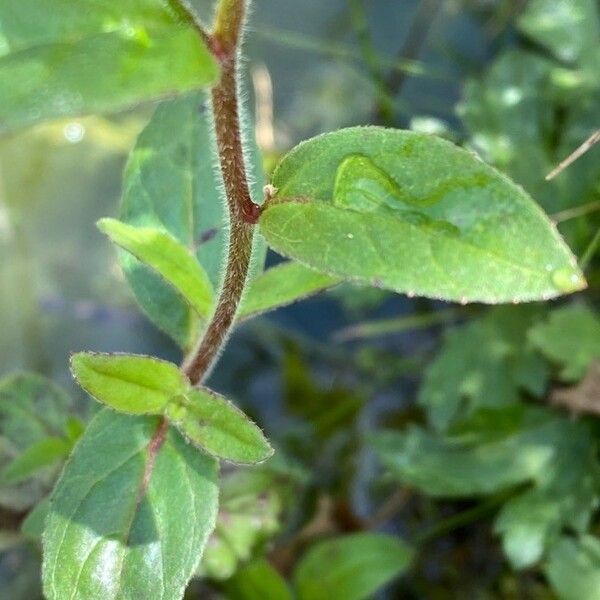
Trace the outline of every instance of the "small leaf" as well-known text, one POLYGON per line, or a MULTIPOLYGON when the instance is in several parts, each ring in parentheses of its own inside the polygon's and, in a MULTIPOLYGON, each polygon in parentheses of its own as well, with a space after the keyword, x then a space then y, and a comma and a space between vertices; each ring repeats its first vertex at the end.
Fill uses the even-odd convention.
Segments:
POLYGON ((315 138, 300 145, 285 157, 274 174, 273 183, 279 192, 260 218, 261 231, 273 249, 322 272, 405 293, 463 302, 518 302, 553 297, 583 289, 585 282, 573 256, 560 237, 555 227, 522 189, 468 152, 444 140, 421 134, 377 128, 352 128, 315 138))
POLYGON ((162 436, 159 417, 131 417, 104 410, 92 421, 74 451, 54 491, 43 537, 44 555, 43 574, 44 590, 48 600, 79 598, 87 600, 148 599, 178 600, 183 597, 185 587, 195 571, 205 545, 214 526, 218 506, 217 462, 186 443, 177 431, 171 429, 162 436))
MULTIPOLYGON (((120 220, 131 225, 157 228, 170 234, 184 246, 191 249, 206 272, 215 290, 220 285, 227 248, 227 214, 220 192, 222 182, 214 167, 215 146, 207 113, 206 98, 203 93, 195 93, 160 104, 150 121, 139 137, 125 170, 120 220)), ((138 303, 147 316, 182 348, 188 350, 195 344, 202 321, 170 285, 127 252, 120 253, 120 264, 138 303)), ((249 141, 248 164, 249 178, 252 182, 252 196, 255 201, 261 201, 264 182, 261 157, 255 143, 250 119, 243 119, 245 138, 249 141)), ((261 236, 257 234, 253 255, 253 274, 262 272, 267 246, 261 236)))
POLYGON ((168 233, 154 228, 131 226, 113 219, 103 219, 98 222, 98 226, 115 244, 128 251, 145 264, 149 266, 175 288, 196 312, 199 317, 207 318, 212 308, 214 297, 212 285, 205 271, 195 257, 190 253, 188 249, 168 233))
POLYGON ((529 338, 535 347, 541 351, 547 358, 561 366, 560 378, 565 381, 572 382, 581 379, 592 362, 600 358, 600 321, 593 311, 584 306, 574 305, 564 307, 551 312, 547 322, 539 324, 529 332, 529 338))
POLYGON ((174 364, 154 358, 144 356, 121 354, 78 353, 71 357, 71 370, 81 387, 99 401, 119 412, 130 414, 162 414, 172 396, 183 393, 189 388, 189 382, 174 364))
POLYGON ((548 561, 544 569, 552 586, 561 600, 598 600, 600 596, 600 539, 589 535, 585 535, 577 539, 563 537, 554 545, 550 553, 548 561))
MULTIPOLYGON (((0 468, 5 468, 27 449, 35 445, 41 440, 51 437, 59 438, 64 436, 72 402, 70 397, 60 388, 46 378, 32 373, 20 373, 0 380, 0 461, 0 468)), ((0 504, 14 511, 23 512, 36 503, 46 494, 57 475, 51 469, 39 471, 34 477, 16 485, 0 485, 0 504)))
POLYGON ((2 53, 0 57, 0 86, 3 90, 0 100, 0 131, 31 124, 43 119, 97 112, 122 110, 137 103, 203 87, 218 79, 218 69, 215 59, 199 37, 192 22, 169 4, 158 0, 143 0, 118 4, 98 2, 94 0, 78 0, 77 4, 64 0, 54 0, 50 3, 34 3, 17 0, 4 0, 0 6, 0 30, 2 34, 2 53))
POLYGON ((75 443, 81 436, 85 430, 85 426, 83 422, 78 418, 72 415, 68 417, 65 426, 65 433, 68 440, 74 445, 75 443))
POLYGON ((293 600, 293 596, 286 582, 280 574, 265 559, 254 561, 241 569, 230 579, 226 582, 227 600, 293 600))
POLYGON ((444 342, 437 356, 427 367, 418 396, 418 403, 426 409, 429 423, 436 429, 445 429, 457 421, 465 419, 481 408, 499 408, 517 403, 524 391, 540 399, 545 394, 550 372, 546 362, 527 340, 527 332, 541 316, 538 307, 530 305, 515 307, 498 307, 491 310, 483 317, 473 320, 464 326, 451 329, 446 333, 444 342))
POLYGON ((167 416, 190 440, 216 457, 242 464, 255 464, 266 460, 273 454, 273 450, 260 429, 240 410, 233 404, 221 396, 205 388, 191 390, 182 395, 172 399, 167 408, 167 416))
POLYGON ((299 600, 330 600, 334 599, 355 600, 365 600, 373 595, 376 591, 407 570, 412 560, 413 552, 404 542, 390 535, 365 533, 346 536, 319 543, 312 547, 301 560, 295 572, 295 581, 299 600))
POLYGON ((47 437, 31 445, 1 472, 0 477, 3 481, 9 484, 19 483, 30 477, 38 471, 54 464, 67 456, 71 448, 71 444, 66 439, 55 437, 47 437))
POLYGON ((340 280, 306 267, 302 264, 291 261, 271 268, 252 281, 243 301, 238 318, 243 319, 252 317, 292 303, 324 290, 338 284, 340 280))

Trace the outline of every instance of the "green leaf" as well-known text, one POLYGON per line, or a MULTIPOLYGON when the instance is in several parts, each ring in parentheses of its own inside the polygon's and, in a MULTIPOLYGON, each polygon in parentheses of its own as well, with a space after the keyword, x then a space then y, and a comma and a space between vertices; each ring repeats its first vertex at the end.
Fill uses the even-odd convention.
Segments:
POLYGON ((65 439, 57 437, 48 437, 40 440, 30 446, 12 462, 0 472, 0 477, 2 481, 11 484, 19 483, 30 477, 41 469, 48 467, 54 464, 67 456, 71 448, 71 444, 65 439))
POLYGON ((252 281, 245 296, 237 318, 245 319, 282 307, 322 291, 339 283, 339 279, 320 273, 301 264, 290 261, 271 268, 252 281))
POLYGON ((154 358, 144 356, 121 354, 78 353, 71 357, 71 370, 78 383, 94 398, 117 411, 129 414, 162 414, 172 396, 186 392, 191 384, 174 364, 154 358))
POLYGON ((523 190, 470 153, 444 140, 421 134, 377 128, 351 128, 316 138, 300 145, 284 158, 273 176, 273 184, 280 191, 260 219, 261 231, 274 250, 320 271, 400 292, 456 301, 518 302, 552 297, 582 289, 585 282, 573 256, 552 224, 523 190))
POLYGON ((0 86, 4 91, 0 99, 0 130, 31 124, 42 119, 96 112, 121 110, 137 103, 203 87, 215 81, 218 76, 218 68, 215 60, 198 35, 191 21, 170 5, 159 0, 129 0, 120 4, 99 3, 94 0, 79 0, 76 5, 66 0, 55 0, 51 3, 15 0, 5 0, 0 8, 0 86))
MULTIPOLYGON (((4 469, 29 448, 50 437, 64 437, 72 402, 70 397, 60 388, 44 377, 35 374, 21 373, 0 379, 0 468, 4 469)), ((34 478, 15 485, 0 484, 0 505, 4 506, 18 512, 24 511, 39 501, 47 493, 48 487, 54 482, 55 474, 52 469, 45 469, 36 473, 34 478)))
POLYGON ((347 600, 364 600, 371 597, 377 590, 404 572, 409 568, 413 554, 411 548, 397 538, 383 534, 361 533, 325 541, 314 545, 301 560, 295 572, 295 581, 299 600, 329 600, 336 598, 347 600))
POLYGON ((576 539, 564 537, 554 545, 550 553, 549 558, 544 570, 552 586, 561 600, 600 600, 600 539, 589 534, 576 539))
POLYGON ((591 70, 595 68, 597 74, 600 65, 600 50, 598 46, 600 39, 600 11, 597 3, 593 0, 571 0, 567 2, 557 2, 553 0, 531 0, 519 18, 518 25, 529 36, 552 51, 561 60, 568 63, 578 62, 591 70))
POLYGON ((255 555, 277 534, 281 527, 280 521, 285 503, 290 501, 296 488, 289 480, 289 476, 270 470, 272 460, 267 465, 252 469, 241 469, 233 472, 222 479, 220 494, 220 508, 216 526, 207 546, 198 572, 199 576, 219 580, 226 580, 233 576, 241 564, 246 563, 255 555))
MULTIPOLYGON (((208 275, 215 290, 220 285, 227 245, 226 212, 220 191, 222 184, 214 167, 214 144, 208 117, 200 113, 207 111, 204 94, 198 93, 160 104, 148 125, 140 135, 126 167, 120 220, 134 226, 156 228, 168 233, 194 254, 208 275)), ((201 322, 189 305, 161 278, 128 253, 121 253, 120 260, 123 270, 141 308, 155 324, 169 335, 184 349, 189 349, 195 342, 201 322)), ((260 155, 254 143, 249 143, 249 168, 253 199, 259 202, 262 198, 263 179, 260 155)), ((253 259, 255 272, 260 272, 263 267, 266 249, 264 242, 257 235, 253 259)), ((249 140, 253 140, 249 119, 244 136, 249 140)))
POLYGON ((418 396, 419 403, 426 409, 429 422, 437 429, 445 429, 454 422, 469 416, 480 408, 498 408, 516 403, 524 390, 535 397, 541 397, 545 393, 549 375, 548 365, 527 340, 527 332, 540 316, 537 306, 496 307, 482 318, 475 320, 464 326, 450 330, 446 335, 440 352, 427 368, 418 396))
POLYGON ((155 228, 130 226, 113 219, 101 219, 98 224, 99 228, 116 244, 129 252, 160 275, 178 291, 186 302, 193 308, 199 317, 206 319, 211 311, 214 299, 214 292, 208 276, 196 258, 190 253, 188 249, 168 233, 155 228))
POLYGON ((169 430, 160 445, 160 419, 156 417, 130 417, 103 410, 90 424, 66 466, 53 494, 43 539, 44 549, 43 580, 47 600, 78 598, 89 600, 113 600, 124 598, 175 600, 182 598, 185 587, 195 570, 215 522, 218 501, 217 462, 186 443, 176 430, 169 430))
POLYGON ((592 310, 584 306, 573 305, 557 309, 551 312, 547 322, 538 324, 529 333, 529 338, 535 347, 541 351, 548 359, 561 366, 560 378, 565 381, 572 382, 581 379, 593 361, 600 358, 600 320, 592 310))
MULTIPOLYGON (((586 92, 581 69, 566 72, 562 65, 537 53, 512 49, 502 52, 483 76, 467 82, 464 93, 465 98, 459 109, 471 136, 469 143, 485 160, 504 172, 525 188, 550 214, 593 201, 600 172, 600 163, 589 153, 578 160, 551 182, 546 181, 542 175, 548 173, 586 139, 595 130, 600 119, 600 92, 586 92), (556 128, 555 114, 563 110, 558 145, 547 143, 548 133, 556 128)), ((591 221, 587 225, 579 218, 576 223, 585 236, 580 251, 594 232, 591 221)), ((563 233, 573 232, 575 223, 561 225, 563 233)), ((594 76, 598 83, 600 70, 596 69, 594 76)))
POLYGON ((246 464, 255 464, 266 460, 273 454, 273 450, 260 429, 236 406, 221 396, 205 388, 190 390, 172 399, 166 409, 166 413, 172 423, 177 426, 190 441, 217 457, 237 463, 246 464))
POLYGON ((519 405, 497 410, 482 410, 449 436, 440 436, 414 426, 404 433, 379 432, 372 441, 384 465, 401 481, 415 487, 432 496, 457 498, 487 495, 529 483, 529 487, 505 503, 497 518, 495 529, 502 537, 505 552, 515 568, 528 567, 538 561, 564 528, 585 532, 598 500, 599 469, 595 457, 595 443, 586 425, 557 417, 548 411, 519 405))
POLYGON ((253 562, 241 569, 227 582, 226 586, 227 596, 228 600, 293 600, 293 596, 286 582, 280 574, 265 560, 262 559, 253 562))
POLYGON ((45 521, 50 509, 50 498, 46 497, 39 502, 28 514, 21 524, 21 530, 23 534, 33 539, 41 539, 45 525, 45 521))

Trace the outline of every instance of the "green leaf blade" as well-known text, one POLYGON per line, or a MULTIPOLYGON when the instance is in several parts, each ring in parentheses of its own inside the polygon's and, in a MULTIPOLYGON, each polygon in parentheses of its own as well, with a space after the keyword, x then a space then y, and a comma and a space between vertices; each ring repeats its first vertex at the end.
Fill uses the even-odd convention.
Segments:
POLYGON ((28 478, 41 469, 52 465, 67 456, 70 450, 70 444, 64 439, 57 437, 47 437, 35 443, 29 447, 1 472, 0 477, 3 481, 9 484, 14 484, 19 483, 28 478))
POLYGON ((263 600, 267 598, 270 600, 293 600, 293 596, 283 577, 264 559, 259 559, 245 566, 236 573, 226 584, 227 593, 230 600, 263 600))
POLYGON ((598 600, 600 587, 600 540, 596 537, 589 535, 585 535, 576 540, 566 537, 560 538, 551 550, 548 561, 544 569, 554 589, 562 600, 598 600))
POLYGON ((255 464, 265 461, 273 455, 273 450, 259 427, 252 422, 244 413, 233 404, 221 396, 205 388, 189 390, 185 395, 173 399, 167 410, 167 415, 186 437, 214 456, 239 464, 255 464))
POLYGON ((561 366, 560 378, 565 381, 572 382, 581 379, 593 361, 600 359, 600 320, 592 310, 584 306, 574 305, 560 308, 551 312, 546 322, 538 324, 529 331, 529 338, 533 345, 552 362, 561 366))
POLYGON ((245 319, 285 306, 336 285, 340 280, 306 267, 300 263, 289 262, 270 268, 251 282, 247 293, 244 297, 238 318, 245 319))
MULTIPOLYGON (((227 249, 227 212, 220 193, 220 177, 213 167, 215 150, 209 119, 204 113, 209 110, 204 93, 194 93, 160 104, 150 121, 139 137, 125 169, 123 194, 120 216, 122 222, 139 227, 153 227, 168 233, 186 247, 194 249, 194 254, 208 275, 214 289, 219 288, 227 249)), ((121 252, 120 262, 126 278, 141 308, 152 322, 171 337, 183 350, 190 350, 196 341, 199 329, 203 323, 174 289, 159 276, 130 254, 121 252)), ((261 202, 264 182, 260 155, 254 143, 249 143, 248 165, 254 201, 261 202)), ((253 273, 261 273, 267 251, 264 240, 257 233, 253 256, 253 273)), ((252 130, 248 127, 245 138, 252 140, 252 130)))
MULTIPOLYGON (((20 373, 0 379, 0 429, 3 433, 0 437, 0 469, 7 468, 27 451, 49 437, 58 438, 64 437, 73 401, 64 391, 47 378, 31 373, 20 373)), ((34 473, 32 477, 20 483, 12 484, 0 483, 0 505, 22 513, 46 495, 56 476, 54 469, 43 469, 34 473)))
POLYGON ((154 228, 131 226, 113 219, 103 219, 98 222, 98 227, 104 233, 116 244, 152 268, 177 290, 201 318, 206 319, 212 309, 214 298, 214 292, 208 276, 198 261, 181 243, 168 233, 154 228))
POLYGON ((84 390, 99 401, 119 412, 135 415, 150 414, 162 414, 172 396, 186 392, 190 384, 182 373, 174 364, 150 357, 124 354, 110 354, 78 353, 71 357, 71 368, 73 375, 84 390))
POLYGON ((272 180, 279 193, 260 218, 261 231, 274 250, 322 272, 409 294, 462 302, 519 302, 552 297, 582 289, 585 282, 574 258, 553 225, 523 190, 469 153, 441 139, 416 133, 375 128, 351 128, 316 138, 300 145, 282 161, 272 180))
POLYGON ((150 449, 160 423, 159 418, 122 416, 105 409, 92 422, 76 448, 54 492, 43 538, 44 548, 43 582, 48 600, 61 600, 66 597, 90 600, 115 600, 119 598, 152 598, 171 600, 182 598, 185 587, 194 572, 215 521, 218 499, 216 461, 187 445, 177 432, 170 430, 159 449, 150 449), (154 463, 149 463, 150 455, 155 452, 154 463))
POLYGON ((344 600, 367 600, 381 587, 409 568, 413 554, 411 548, 397 538, 382 534, 362 533, 334 539, 319 543, 310 549, 300 562, 295 573, 295 579, 299 600, 327 600, 333 598, 344 598, 344 600))
POLYGON ((117 7, 103 6, 91 0, 82 0, 75 8, 72 3, 60 2, 47 9, 14 1, 3 3, 0 13, 0 29, 4 35, 8 51, 0 55, 0 83, 5 92, 0 99, 0 131, 34 123, 44 119, 124 109, 138 103, 204 87, 218 79, 218 69, 215 59, 197 34, 192 24, 157 0, 136 1, 117 7))

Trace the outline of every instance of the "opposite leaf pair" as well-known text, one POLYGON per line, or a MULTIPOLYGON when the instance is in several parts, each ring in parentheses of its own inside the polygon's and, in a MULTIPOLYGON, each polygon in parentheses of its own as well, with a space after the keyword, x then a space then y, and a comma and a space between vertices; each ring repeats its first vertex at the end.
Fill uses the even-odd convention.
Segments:
POLYGON ((80 353, 74 355, 71 360, 72 371, 79 384, 92 396, 109 407, 119 412, 132 415, 152 415, 163 416, 190 441, 215 457, 242 464, 254 464, 268 459, 274 452, 260 429, 245 414, 224 398, 205 388, 194 388, 188 379, 174 364, 153 358, 133 355, 80 353))

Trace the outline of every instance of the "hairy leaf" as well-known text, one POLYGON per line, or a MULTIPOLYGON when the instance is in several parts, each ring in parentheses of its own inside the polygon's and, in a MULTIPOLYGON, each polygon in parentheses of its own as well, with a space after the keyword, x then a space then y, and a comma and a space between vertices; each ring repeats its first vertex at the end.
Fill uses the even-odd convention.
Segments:
POLYGON ((285 306, 336 285, 340 280, 306 267, 302 264, 290 261, 269 269, 252 281, 244 298, 238 317, 242 319, 247 318, 285 306))
POLYGON ((252 464, 264 461, 273 454, 273 450, 260 429, 236 406, 221 396, 205 388, 190 390, 172 399, 167 408, 167 415, 173 424, 177 426, 188 439, 214 456, 234 462, 252 464))
POLYGON ((161 0, 131 0, 114 4, 89 0, 79 0, 77 4, 64 0, 42 3, 29 0, 5 0, 0 7, 0 85, 3 91, 0 101, 0 130, 31 124, 42 119, 96 112, 121 110, 139 102, 200 88, 216 80, 218 73, 216 61, 201 40, 189 19, 161 0))
POLYGON ((347 600, 365 600, 371 597, 377 590, 408 569, 412 559, 413 552, 404 542, 390 535, 367 533, 361 533, 333 539, 318 543, 310 548, 297 567, 295 574, 295 581, 299 600, 329 600, 336 598, 347 600))
POLYGON ((151 357, 122 354, 77 353, 71 357, 71 370, 81 387, 99 401, 117 411, 129 414, 162 414, 172 396, 186 392, 191 384, 174 364, 151 357))
POLYGON ((275 250, 320 271, 405 293, 457 301, 514 302, 553 297, 585 288, 585 282, 573 256, 552 224, 524 191, 471 154, 444 140, 421 134, 377 128, 351 128, 316 138, 300 145, 285 157, 272 178, 279 194, 261 216, 261 231, 275 250))
POLYGON ((137 599, 176 600, 182 598, 185 587, 195 570, 216 518, 218 498, 216 461, 188 445, 175 430, 168 431, 162 445, 157 437, 160 423, 159 417, 130 417, 103 410, 92 422, 76 447, 54 491, 43 539, 44 549, 43 580, 46 597, 50 600, 78 599, 95 600, 137 599))
POLYGON ((578 539, 563 537, 554 545, 549 555, 549 559, 545 567, 547 577, 561 600, 597 600, 600 596, 600 539, 586 534, 578 539))
POLYGON ((550 314, 546 323, 540 323, 529 331, 529 338, 535 347, 551 360, 561 366, 560 376, 562 380, 571 382, 581 379, 592 362, 600 357, 600 320, 591 309, 577 305, 573 305, 554 310, 550 314))
MULTIPOLYGON (((215 290, 219 286, 224 263, 227 240, 226 214, 220 191, 221 185, 220 177, 214 168, 214 144, 208 120, 204 114, 206 110, 204 94, 198 93, 160 104, 148 125, 141 134, 131 155, 125 173, 124 190, 120 219, 131 225, 157 228, 170 234, 196 256, 208 275, 215 290)), ((195 341, 201 323, 189 305, 161 278, 128 253, 122 253, 120 260, 123 270, 140 306, 152 321, 169 335, 184 349, 189 349, 195 341)), ((254 144, 250 144, 249 169, 254 201, 261 201, 263 179, 259 153, 254 144)), ((266 247, 258 235, 254 251, 254 270, 260 272, 264 263, 266 247)), ((251 140, 251 130, 247 126, 246 137, 251 140)))
POLYGON ((158 229, 146 227, 134 227, 112 219, 102 219, 98 224, 99 228, 116 244, 129 252, 142 262, 150 267, 174 287, 201 318, 207 318, 212 308, 214 297, 214 292, 208 276, 196 258, 190 253, 188 249, 168 233, 158 229))
MULTIPOLYGON (((66 393, 48 379, 36 374, 24 373, 6 377, 0 381, 0 467, 5 468, 26 451, 48 437, 62 438, 66 433, 72 401, 66 393)), ((46 492, 55 475, 54 470, 45 469, 35 474, 34 478, 16 485, 7 485, 0 482, 0 504, 16 511, 23 511, 38 502, 46 492)))

